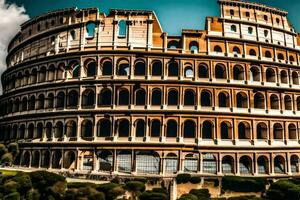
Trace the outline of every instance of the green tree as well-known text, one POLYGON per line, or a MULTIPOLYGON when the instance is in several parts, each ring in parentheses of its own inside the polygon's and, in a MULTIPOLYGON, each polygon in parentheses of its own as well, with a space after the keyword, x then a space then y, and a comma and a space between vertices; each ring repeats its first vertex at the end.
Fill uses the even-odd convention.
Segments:
POLYGON ((144 191, 145 191, 145 184, 143 182, 137 181, 130 181, 126 183, 125 188, 130 192, 131 192, 133 200, 135 200, 140 193, 144 191))

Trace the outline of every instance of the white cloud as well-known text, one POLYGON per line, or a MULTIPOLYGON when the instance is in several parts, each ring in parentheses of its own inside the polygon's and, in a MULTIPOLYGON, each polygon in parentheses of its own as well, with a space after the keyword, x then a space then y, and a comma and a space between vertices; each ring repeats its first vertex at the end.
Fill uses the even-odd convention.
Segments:
MULTIPOLYGON (((0 0, 0 73, 1 75, 6 68, 6 61, 5 61, 7 53, 7 47, 12 38, 15 36, 20 29, 20 25, 29 19, 29 16, 24 12, 26 12, 24 7, 20 7, 15 4, 9 4, 4 1, 6 0, 0 0)), ((0 86, 0 93, 2 93, 2 89, 0 86)))

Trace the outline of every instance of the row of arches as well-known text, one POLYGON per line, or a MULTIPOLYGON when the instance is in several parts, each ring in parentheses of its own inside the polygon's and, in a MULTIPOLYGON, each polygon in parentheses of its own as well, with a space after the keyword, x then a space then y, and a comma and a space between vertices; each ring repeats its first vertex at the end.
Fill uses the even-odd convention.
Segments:
POLYGON ((158 153, 154 151, 141 151, 137 150, 133 151, 125 150, 106 150, 96 151, 94 157, 92 153, 80 155, 76 150, 54 150, 51 152, 48 150, 38 150, 28 151, 24 150, 19 158, 14 163, 23 167, 36 167, 62 169, 60 168, 107 172, 117 171, 123 173, 130 173, 134 171, 138 173, 153 174, 169 173, 173 174, 181 171, 190 173, 219 174, 239 174, 244 175, 255 174, 265 174, 263 175, 274 174, 299 173, 299 158, 297 154, 293 154, 287 158, 282 155, 276 155, 270 159, 267 155, 256 155, 255 159, 247 155, 241 155, 236 158, 234 155, 221 154, 218 158, 214 153, 186 153, 180 157, 175 153, 167 153, 162 156, 158 153), (95 157, 96 161, 92 161, 95 157))
POLYGON ((100 119, 96 122, 92 119, 84 119, 78 124, 77 120, 69 120, 65 122, 58 120, 55 122, 42 122, 22 124, 15 124, 0 127, 1 136, 0 140, 33 139, 41 139, 45 138, 49 139, 56 138, 73 138, 80 137, 84 139, 90 139, 94 137, 112 137, 116 136, 121 137, 153 137, 180 138, 178 137, 195 139, 198 138, 204 139, 245 140, 271 140, 269 139, 280 140, 286 139, 289 140, 296 140, 299 138, 297 124, 291 122, 286 125, 286 128, 279 122, 272 124, 270 128, 266 122, 260 122, 252 127, 251 123, 245 120, 242 120, 236 124, 236 129, 233 128, 234 126, 232 122, 228 120, 224 120, 215 126, 215 122, 210 120, 198 121, 192 118, 179 122, 175 119, 166 119, 164 124, 159 118, 155 118, 146 120, 142 118, 131 120, 124 118, 115 119, 108 117, 100 119), (217 134, 218 131, 220 135, 217 134))

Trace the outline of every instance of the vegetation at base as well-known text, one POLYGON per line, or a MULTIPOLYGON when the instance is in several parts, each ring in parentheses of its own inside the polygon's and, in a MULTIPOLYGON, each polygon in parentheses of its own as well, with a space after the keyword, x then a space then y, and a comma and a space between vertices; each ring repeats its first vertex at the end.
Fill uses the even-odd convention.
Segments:
POLYGON ((224 176, 222 179, 222 191, 226 191, 243 192, 261 192, 265 190, 266 183, 266 179, 264 178, 250 178, 246 177, 228 176, 224 176))
POLYGON ((271 185, 269 189, 266 193, 267 199, 272 200, 286 200, 284 199, 291 200, 299 200, 300 198, 300 183, 299 179, 283 179, 278 181, 277 181, 272 184, 271 185))
POLYGON ((208 190, 209 189, 192 189, 188 194, 184 194, 178 199, 181 200, 208 200, 212 199, 209 197, 211 196, 208 190))
POLYGON ((0 165, 9 166, 11 166, 12 165, 14 160, 19 153, 19 148, 17 143, 11 143, 6 146, 4 144, 0 144, 0 165))
POLYGON ((176 176, 176 180, 177 184, 187 183, 189 182, 193 184, 199 184, 201 181, 201 177, 197 176, 191 176, 191 174, 183 173, 184 174, 179 174, 176 176))

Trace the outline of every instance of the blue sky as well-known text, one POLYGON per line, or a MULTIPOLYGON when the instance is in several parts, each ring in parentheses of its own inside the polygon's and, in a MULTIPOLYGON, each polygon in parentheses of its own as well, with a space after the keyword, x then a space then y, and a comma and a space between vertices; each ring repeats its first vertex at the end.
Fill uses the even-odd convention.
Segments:
MULTIPOLYGON (((219 8, 216 0, 7 0, 7 2, 14 3, 20 6, 22 5, 25 7, 27 14, 31 17, 44 13, 48 11, 58 9, 70 7, 86 8, 91 7, 98 7, 103 12, 108 13, 109 8, 145 9, 150 10, 154 10, 158 16, 164 31, 165 31, 172 35, 179 35, 182 28, 197 29, 204 29, 205 17, 208 16, 219 16, 219 8)), ((298 13, 300 9, 300 0, 253 0, 251 1, 265 4, 283 9, 289 11, 289 19, 298 32, 300 32, 300 16, 298 13)))

